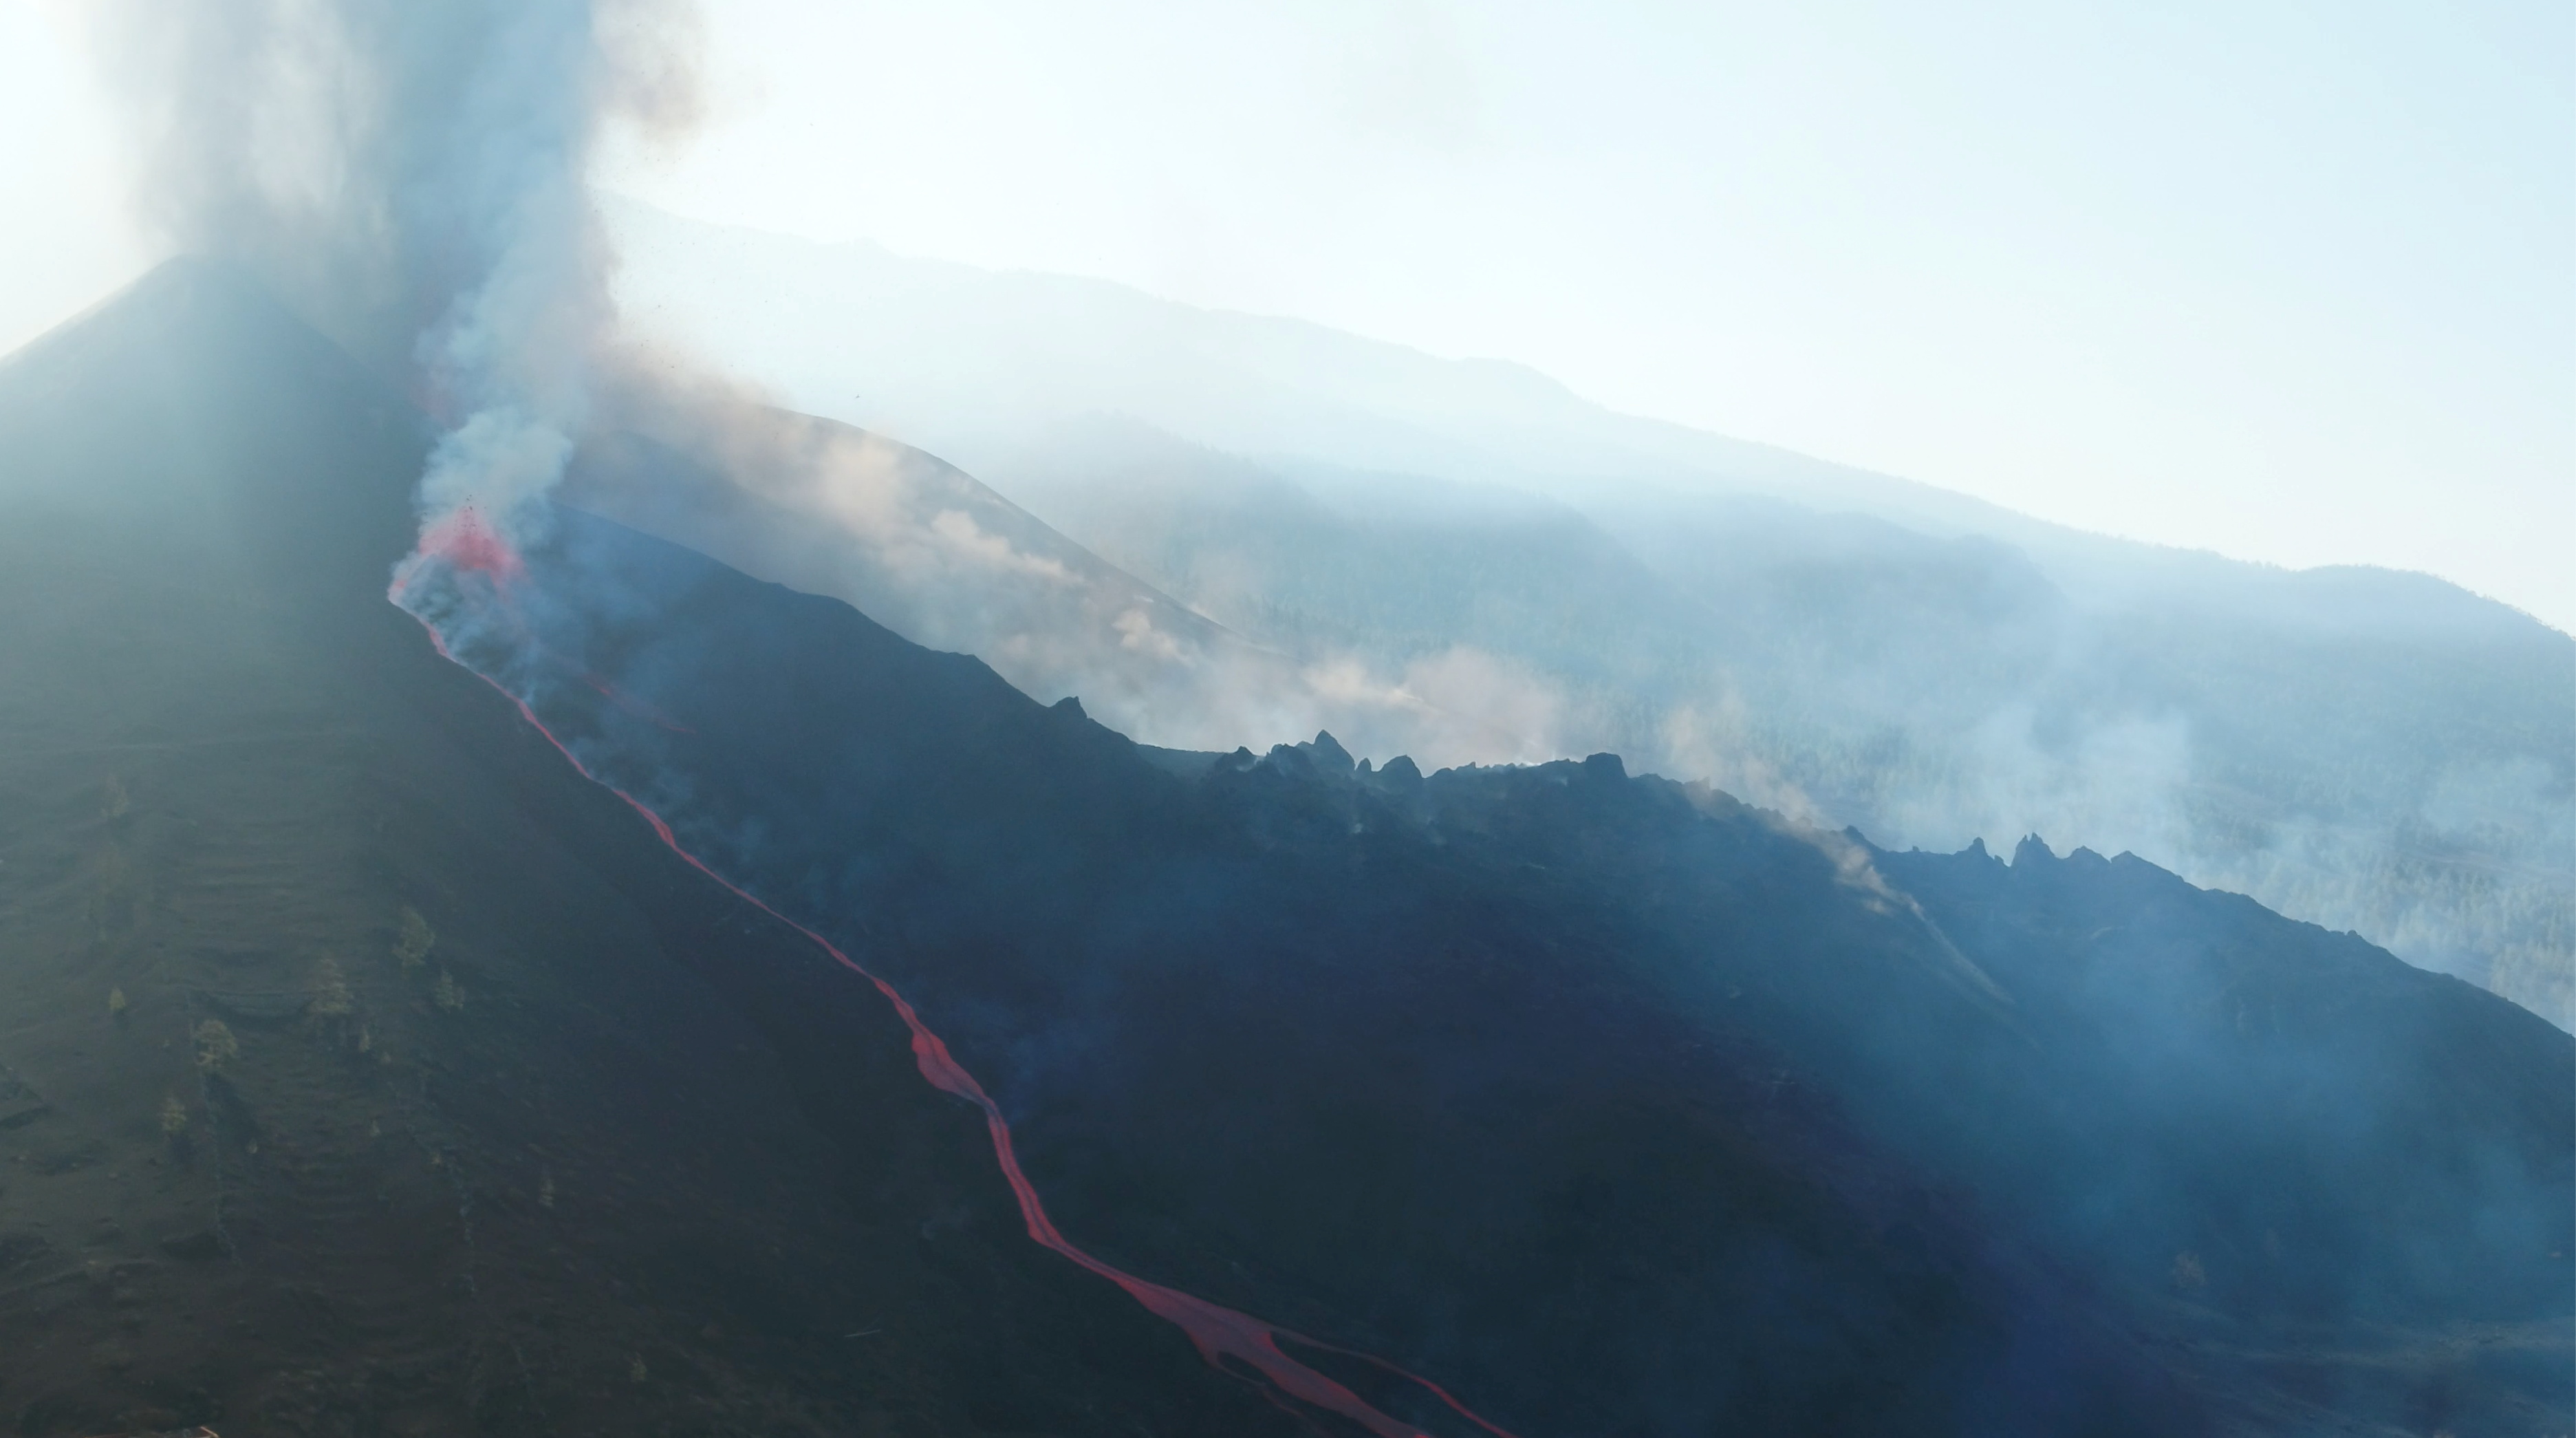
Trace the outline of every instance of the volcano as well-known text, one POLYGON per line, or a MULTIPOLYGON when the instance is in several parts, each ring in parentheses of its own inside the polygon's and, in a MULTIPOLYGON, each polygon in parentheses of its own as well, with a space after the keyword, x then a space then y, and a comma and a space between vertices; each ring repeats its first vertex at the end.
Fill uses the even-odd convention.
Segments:
POLYGON ((917 1078, 899 1018, 792 930, 681 861, 382 596, 415 535, 408 497, 427 435, 402 399, 226 271, 181 263, 0 368, 0 950, 0 1409, 11 1433, 86 1434, 210 1423, 225 1432, 372 1434, 747 1431, 845 1434, 1298 1432, 1284 1413, 1202 1362, 1185 1338, 990 1218, 1013 1203, 975 1125, 917 1078))
POLYGON ((463 518, 404 569, 424 424, 362 370, 224 271, 183 262, 0 369, 1 636, 0 903, 10 923, 0 1093, 0 1397, 32 1434, 235 1417, 269 1431, 1545 1434, 2535 1431, 2568 1405, 2576 1040, 2504 1000, 2124 856, 1889 852, 1597 757, 1509 770, 1358 764, 1328 735, 1259 755, 1155 751, 860 615, 570 507, 518 547, 463 518))

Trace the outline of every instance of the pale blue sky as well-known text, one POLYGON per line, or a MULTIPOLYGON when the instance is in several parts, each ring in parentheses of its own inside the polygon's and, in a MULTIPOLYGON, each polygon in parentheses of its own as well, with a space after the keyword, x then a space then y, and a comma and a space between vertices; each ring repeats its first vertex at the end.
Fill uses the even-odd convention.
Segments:
MULTIPOLYGON (((715 0, 714 119, 693 150, 660 170, 617 161, 605 178, 677 212, 822 238, 871 237, 907 253, 1110 277, 1194 303, 1302 316, 1440 353, 1523 360, 1605 403, 1942 484, 2078 526, 2294 565, 2354 560, 2430 570, 2574 628, 2576 619, 2576 39, 2569 5, 2160 4, 1472 4, 945 0, 941 5, 715 0)), ((0 184, 0 345, 140 263, 103 196, 107 144, 46 0, 0 0, 0 184)))

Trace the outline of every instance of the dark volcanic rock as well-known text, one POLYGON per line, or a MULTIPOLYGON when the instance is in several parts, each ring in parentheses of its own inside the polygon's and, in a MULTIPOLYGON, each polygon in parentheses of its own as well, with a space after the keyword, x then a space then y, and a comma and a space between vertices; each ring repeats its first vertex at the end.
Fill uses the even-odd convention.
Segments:
MULTIPOLYGON (((895 979, 1004 1103, 1032 1173, 1075 1239, 1135 1271, 1419 1368, 1517 1431, 2179 1432, 2284 1411, 2384 1414, 2390 1393, 2280 1392, 2271 1367, 2205 1356, 2304 1324, 2354 1346, 2370 1325, 2565 1324, 2576 1054, 2567 1038, 2503 1002, 2126 860, 1887 856, 1851 836, 1807 833, 1713 792, 1628 776, 1613 756, 1527 769, 1361 773, 1330 739, 1182 765, 1024 700, 974 661, 917 650, 840 605, 763 585, 605 523, 568 513, 537 564, 541 643, 602 668, 691 731, 644 725, 574 686, 537 682, 530 695, 594 766, 678 821, 686 843, 895 979), (2169 913, 2152 926, 2118 886, 2039 891, 2058 867, 2154 888, 2169 913), (2241 1023, 2271 1036, 2230 1057, 2206 1048, 2241 1023)), ((2489 1389, 2485 1413, 2555 1401, 2565 1364, 2489 1389)))
POLYGON ((1021 1239, 977 1119, 921 1084, 894 1016, 798 936, 687 866, 383 598, 390 564, 408 547, 422 426, 364 372, 219 269, 184 263, 0 367, 0 1061, 51 1109, 0 1138, 0 1428, 68 1436, 209 1422, 227 1433, 1281 1433, 1296 1426, 1133 1304, 1021 1239), (410 909, 435 933, 419 963, 400 956, 410 909))

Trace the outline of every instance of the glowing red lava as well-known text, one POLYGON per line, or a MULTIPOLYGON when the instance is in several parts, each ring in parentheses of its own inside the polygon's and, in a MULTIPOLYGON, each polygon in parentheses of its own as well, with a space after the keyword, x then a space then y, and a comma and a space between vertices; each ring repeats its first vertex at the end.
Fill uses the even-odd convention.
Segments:
MULTIPOLYGON (((808 939, 842 966, 871 984, 891 1004, 909 1032, 916 1065, 928 1083, 981 1109, 1001 1172, 1015 1195, 1030 1239, 1124 1290, 1147 1310, 1180 1328, 1210 1365, 1229 1372, 1220 1360, 1230 1357, 1260 1373, 1281 1393, 1356 1423, 1379 1438, 1430 1438, 1419 1429, 1386 1414, 1334 1379, 1287 1356, 1278 1340, 1356 1358, 1417 1386, 1497 1438, 1516 1436, 1480 1416, 1433 1382, 1379 1359, 1327 1344, 1115 1268, 1072 1244, 1055 1225, 1015 1156, 1011 1131, 997 1104, 897 990, 812 929, 780 913, 679 845, 671 826, 650 807, 593 774, 517 695, 456 659, 435 626, 421 621, 438 653, 491 685, 583 776, 621 798, 677 856, 728 891, 808 939)), ((474 518, 470 507, 449 518, 462 526, 436 550, 425 533, 420 557, 462 554, 477 562, 460 566, 504 577, 525 573, 517 555, 474 518)), ((398 600, 404 583, 398 580, 390 597, 398 600)))
POLYGON ((435 558, 456 571, 483 573, 497 582, 510 583, 524 578, 526 569, 517 552, 484 519, 471 501, 424 527, 413 562, 435 558))
POLYGON ((657 709, 621 689, 595 673, 583 671, 580 676, 583 682, 619 709, 665 730, 676 733, 695 734, 695 730, 670 718, 657 709))

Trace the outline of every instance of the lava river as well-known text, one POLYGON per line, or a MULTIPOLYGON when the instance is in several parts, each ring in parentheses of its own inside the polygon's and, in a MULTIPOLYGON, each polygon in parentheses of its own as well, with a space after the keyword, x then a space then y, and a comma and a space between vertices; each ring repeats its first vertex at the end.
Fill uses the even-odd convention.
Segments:
POLYGON ((458 659, 440 625, 407 600, 421 581, 444 576, 459 604, 492 606, 474 618, 498 622, 505 634, 528 634, 517 615, 517 592, 530 576, 525 562, 496 530, 469 505, 426 527, 418 550, 398 568, 387 598, 420 621, 439 653, 493 686, 584 777, 618 795, 674 854, 735 895, 799 933, 883 995, 906 1026, 919 1073, 932 1085, 980 1109, 999 1168, 1015 1196, 1030 1239, 1122 1289, 1146 1309, 1180 1329, 1210 1364, 1241 1378, 1226 1358, 1261 1375, 1270 1393, 1346 1418, 1380 1438, 1430 1438, 1415 1425, 1390 1416, 1335 1379, 1289 1356, 1281 1341, 1357 1359, 1411 1383, 1497 1438, 1516 1437, 1475 1412, 1436 1384, 1388 1362, 1313 1339, 1112 1266, 1080 1248, 1058 1229, 1015 1155, 1011 1130, 999 1106, 900 992, 811 928, 788 917, 715 870, 680 844, 670 824, 638 799, 601 779, 552 732, 525 699, 491 676, 458 659))

